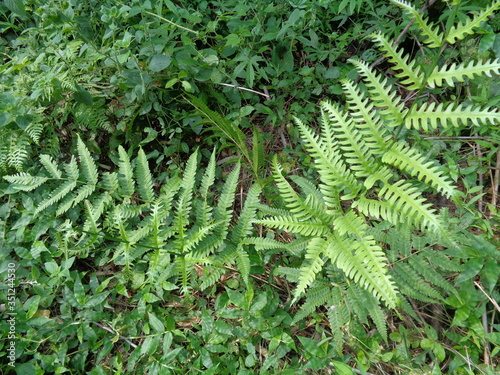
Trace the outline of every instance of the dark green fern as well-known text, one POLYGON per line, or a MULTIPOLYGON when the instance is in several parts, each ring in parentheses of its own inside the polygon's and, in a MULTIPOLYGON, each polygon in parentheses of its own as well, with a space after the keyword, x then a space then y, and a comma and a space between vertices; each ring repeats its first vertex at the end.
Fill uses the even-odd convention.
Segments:
POLYGON ((61 166, 55 163, 49 155, 41 155, 40 160, 44 172, 34 176, 23 172, 5 177, 13 189, 28 191, 39 189, 44 192, 43 198, 38 202, 32 213, 35 217, 43 211, 51 210, 55 215, 67 218, 66 225, 60 228, 60 240, 57 246, 69 256, 87 257, 91 252, 101 264, 111 261, 115 264, 123 267, 126 276, 138 263, 147 265, 143 272, 144 281, 154 286, 160 295, 172 288, 174 281, 184 293, 189 290, 196 265, 207 268, 207 273, 200 281, 203 288, 213 285, 225 271, 227 265, 234 263, 240 271, 244 280, 249 280, 250 262, 243 240, 251 234, 261 189, 256 185, 250 189, 242 211, 234 227, 230 230, 234 216, 232 211, 240 168, 238 163, 229 175, 216 202, 210 197, 215 181, 215 154, 213 154, 199 185, 198 180, 198 155, 196 151, 189 159, 182 177, 172 177, 165 181, 157 181, 150 172, 147 157, 141 148, 134 160, 120 145, 118 152, 119 158, 116 171, 100 173, 92 156, 82 140, 78 138, 78 154, 61 166), (159 183, 161 187, 157 189, 154 183, 159 183))

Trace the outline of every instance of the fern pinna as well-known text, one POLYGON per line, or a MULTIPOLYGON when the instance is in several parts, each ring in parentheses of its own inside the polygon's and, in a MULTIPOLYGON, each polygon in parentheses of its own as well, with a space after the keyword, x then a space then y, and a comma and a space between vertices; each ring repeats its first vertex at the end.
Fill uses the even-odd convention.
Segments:
MULTIPOLYGON (((353 312, 362 322, 367 313, 371 316, 383 337, 387 338, 385 325, 379 302, 383 302, 391 308, 408 306, 402 295, 429 301, 440 300, 444 294, 453 292, 453 286, 441 276, 432 260, 447 258, 430 247, 437 243, 447 247, 460 246, 455 234, 451 233, 440 213, 427 201, 424 192, 432 191, 453 200, 460 200, 460 193, 435 161, 430 160, 415 147, 395 136, 402 127, 424 130, 468 124, 474 125, 500 122, 498 109, 479 109, 471 105, 457 104, 405 102, 398 94, 397 87, 362 60, 350 59, 363 80, 363 86, 349 80, 342 82, 346 100, 345 106, 325 101, 321 103, 320 132, 308 127, 299 118, 295 120, 306 149, 311 156, 319 176, 317 189, 305 185, 303 179, 294 176, 293 180, 305 193, 300 195, 283 174, 280 164, 274 160, 274 178, 286 209, 272 214, 256 222, 270 228, 291 232, 305 246, 300 254, 304 260, 299 270, 283 267, 277 271, 298 284, 294 293, 294 302, 305 295, 305 304, 295 320, 301 319, 320 305, 327 307, 328 315, 337 336, 353 312), (407 240, 405 261, 398 261, 394 255, 395 244, 372 230, 375 223, 383 224, 393 235, 424 233, 429 235, 428 246, 417 255, 412 252, 413 242, 407 240), (392 256, 388 260, 387 248, 392 256)), ((490 76, 500 71, 500 61, 472 62, 467 64, 439 65, 428 71, 398 49, 382 34, 378 33, 371 36, 393 67, 394 75, 408 91, 421 91, 438 86, 453 85, 481 74, 490 76)), ((440 51, 444 45, 461 39, 500 6, 499 0, 469 20, 443 34, 427 22, 414 7, 405 1, 393 1, 414 17, 428 47, 440 51)), ((252 241, 260 248, 279 248, 276 240, 260 239, 252 241)), ((281 248, 295 248, 291 243, 281 248)))
POLYGON ((33 211, 33 215, 55 215, 66 218, 65 224, 60 227, 57 246, 69 256, 87 257, 90 253, 101 265, 110 262, 123 266, 126 276, 141 277, 155 288, 160 297, 166 291, 176 287, 174 281, 184 293, 189 289, 191 278, 195 270, 194 265, 201 264, 207 269, 200 281, 203 288, 213 285, 224 272, 227 264, 235 262, 245 280, 249 279, 250 267, 249 257, 243 246, 243 239, 250 234, 261 189, 256 185, 251 188, 238 220, 234 224, 232 207, 239 178, 239 163, 228 176, 216 203, 213 199, 215 176, 215 152, 198 184, 198 152, 194 153, 188 160, 182 177, 174 176, 164 181, 157 181, 151 173, 145 153, 141 148, 133 161, 122 147, 118 148, 118 169, 113 172, 99 173, 97 166, 83 141, 78 137, 78 158, 74 157, 60 168, 47 154, 40 157, 44 172, 36 176, 23 172, 5 177, 13 190, 31 191, 39 188, 44 196, 33 211))

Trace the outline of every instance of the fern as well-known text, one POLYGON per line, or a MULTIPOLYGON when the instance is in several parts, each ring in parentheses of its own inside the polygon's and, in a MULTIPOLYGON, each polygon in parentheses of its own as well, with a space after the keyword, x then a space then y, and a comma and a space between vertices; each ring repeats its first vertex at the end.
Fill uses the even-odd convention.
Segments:
POLYGON ((465 21, 457 25, 453 26, 446 36, 446 41, 451 44, 454 44, 457 40, 461 40, 468 34, 473 34, 475 28, 480 26, 481 22, 485 21, 489 16, 493 15, 496 10, 500 8, 500 0, 496 0, 488 6, 483 9, 479 12, 471 19, 470 18, 465 21))
MULTIPOLYGON (((60 228, 59 243, 62 251, 84 257, 94 249, 99 248, 98 256, 104 262, 111 260, 117 265, 122 265, 126 277, 132 277, 131 270, 137 262, 147 264, 146 281, 152 285, 160 296, 173 285, 166 279, 176 279, 183 292, 188 292, 191 287, 195 265, 200 263, 212 269, 216 275, 223 275, 227 264, 236 264, 246 282, 250 274, 250 261, 245 240, 252 234, 261 188, 256 185, 249 190, 247 200, 233 230, 230 230, 233 220, 233 206, 240 168, 238 163, 229 175, 216 204, 209 193, 214 187, 216 166, 214 153, 199 185, 198 182, 198 152, 194 153, 188 160, 182 177, 170 177, 158 190, 145 153, 140 148, 135 159, 131 159, 127 151, 119 146, 116 171, 100 173, 96 163, 82 140, 77 139, 77 155, 72 157, 68 163, 59 166, 49 155, 42 155, 40 159, 41 169, 37 176, 22 172, 5 177, 13 189, 28 191, 39 189, 43 194, 33 210, 35 216, 48 209, 65 219, 65 226, 60 228)), ((215 276, 201 280, 203 287, 208 287, 219 279, 215 276)))
MULTIPOLYGON (((280 244, 272 238, 246 240, 258 249, 289 249, 300 243, 293 255, 302 258, 299 269, 281 268, 277 271, 297 283, 292 302, 305 298, 302 311, 296 315, 296 322, 321 305, 326 306, 333 331, 341 331, 348 320, 348 310, 363 323, 370 316, 382 337, 387 341, 387 329, 381 302, 391 308, 409 306, 401 297, 432 301, 441 300, 447 295, 454 293, 454 288, 443 276, 441 271, 456 265, 440 252, 429 247, 438 244, 445 247, 460 248, 460 242, 468 243, 463 237, 452 232, 443 216, 426 198, 426 192, 433 192, 458 200, 461 194, 437 162, 428 158, 416 147, 397 138, 401 127, 423 130, 500 122, 498 109, 479 109, 471 104, 421 103, 416 101, 405 104, 398 94, 399 89, 424 91, 445 85, 451 86, 477 76, 499 74, 499 61, 478 62, 456 65, 436 64, 436 68, 426 69, 379 32, 370 36, 392 65, 398 86, 359 59, 351 59, 365 86, 349 80, 341 82, 347 100, 345 106, 324 101, 320 104, 319 129, 315 130, 295 119, 305 150, 309 153, 319 177, 317 186, 295 176, 290 177, 298 186, 292 186, 275 157, 273 176, 285 210, 269 207, 261 209, 264 217, 256 222, 269 228, 288 232, 296 236, 291 244, 280 244), (335 291, 330 294, 323 283, 330 283, 335 291), (392 128, 399 128, 395 135, 390 133, 392 128), (344 307, 330 309, 327 305, 344 307)), ((451 43, 467 34, 498 7, 498 1, 462 25, 463 33, 458 27, 446 32, 433 25, 406 0, 393 0, 413 18, 427 49, 439 49, 435 54, 437 60, 445 43, 451 43)))
POLYGON ((424 41, 429 47, 434 48, 438 48, 442 46, 443 42, 443 38, 442 33, 437 30, 439 28, 436 26, 430 25, 421 15, 409 2, 402 0, 390 0, 405 10, 416 22, 418 26, 420 31, 426 38, 424 41))

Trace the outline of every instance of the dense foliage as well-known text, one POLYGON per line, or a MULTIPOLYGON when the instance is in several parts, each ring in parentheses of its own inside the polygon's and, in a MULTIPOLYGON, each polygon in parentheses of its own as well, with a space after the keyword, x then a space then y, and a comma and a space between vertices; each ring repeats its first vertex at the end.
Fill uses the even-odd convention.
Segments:
POLYGON ((500 181, 500 18, 500 1, 467 0, 419 2, 366 0, 344 1, 315 0, 141 1, 6 0, 0 6, 0 272, 2 276, 0 361, 2 372, 24 374, 104 374, 127 373, 168 374, 331 374, 496 374, 500 367, 500 269, 498 196, 500 181))

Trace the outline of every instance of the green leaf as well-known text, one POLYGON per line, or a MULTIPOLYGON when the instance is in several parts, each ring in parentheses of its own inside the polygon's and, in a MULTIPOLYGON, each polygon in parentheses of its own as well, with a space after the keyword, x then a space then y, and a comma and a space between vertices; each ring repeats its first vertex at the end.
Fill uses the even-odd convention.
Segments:
POLYGON ((157 332, 165 332, 165 327, 163 323, 151 312, 148 312, 149 322, 151 327, 157 332))
POLYGON ((229 47, 234 47, 239 45, 241 41, 241 38, 236 34, 229 34, 226 38, 226 46, 229 47))
POLYGON ((73 93, 73 97, 76 102, 79 103, 83 104, 90 107, 93 103, 91 94, 84 88, 78 85, 77 86, 77 90, 73 93))
POLYGON ((27 300, 23 305, 23 309, 26 310, 26 319, 30 319, 38 310, 38 308, 41 298, 39 295, 35 295, 27 300))
POLYGON ((4 5, 12 12, 24 19, 25 19, 29 18, 29 14, 26 12, 24 2, 23 0, 4 0, 4 5))
POLYGON ((482 258, 473 258, 468 261, 468 262, 464 264, 463 269, 464 270, 456 279, 456 283, 457 285, 465 281, 470 279, 478 274, 483 267, 484 263, 484 259, 482 258))
POLYGON ((75 279, 74 285, 73 292, 74 297, 79 304, 83 306, 84 305, 85 305, 86 300, 86 296, 84 287, 82 283, 79 274, 75 279))
POLYGON ((165 69, 170 66, 172 60, 171 56, 167 55, 154 55, 151 60, 149 64, 149 69, 154 72, 159 72, 165 69))
POLYGON ((110 293, 110 291, 105 291, 107 292, 100 293, 96 295, 90 296, 85 304, 85 308, 91 308, 97 306, 103 302, 107 297, 110 293))

